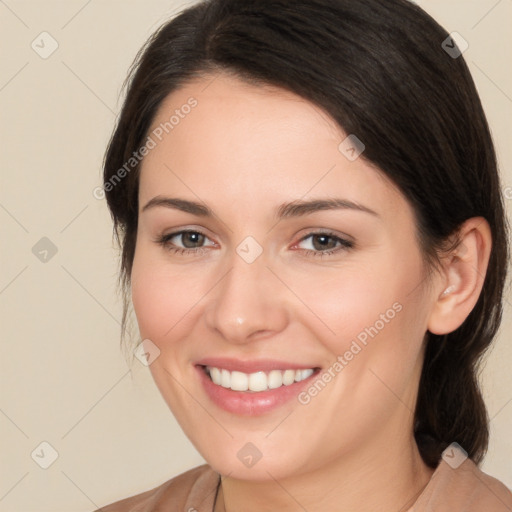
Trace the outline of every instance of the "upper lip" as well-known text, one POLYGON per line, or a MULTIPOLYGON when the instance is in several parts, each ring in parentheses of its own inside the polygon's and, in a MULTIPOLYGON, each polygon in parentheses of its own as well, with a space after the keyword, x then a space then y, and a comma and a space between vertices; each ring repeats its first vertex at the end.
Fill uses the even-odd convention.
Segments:
POLYGON ((196 362, 196 365, 214 367, 231 371, 239 371, 245 373, 255 373, 259 371, 268 372, 274 370, 284 370, 291 369, 295 370, 300 369, 318 368, 318 366, 309 364, 293 363, 278 360, 266 359, 241 360, 232 358, 227 358, 213 357, 211 358, 205 358, 196 362))

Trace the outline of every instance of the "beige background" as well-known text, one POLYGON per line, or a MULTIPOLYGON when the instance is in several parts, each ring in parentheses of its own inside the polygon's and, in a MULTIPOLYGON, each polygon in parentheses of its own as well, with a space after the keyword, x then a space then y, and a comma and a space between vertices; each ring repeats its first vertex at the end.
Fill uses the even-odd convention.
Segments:
MULTIPOLYGON (((131 373, 118 346, 121 306, 115 290, 117 261, 111 238, 111 221, 104 201, 93 198, 92 190, 99 185, 102 156, 120 106, 119 89, 134 55, 151 32, 186 3, 175 1, 74 0, 70 1, 0 0, 1 71, 0 78, 1 132, 2 150, 0 196, 1 241, 0 310, 2 329, 0 420, 1 460, 0 511, 18 512, 35 511, 86 511, 152 487, 181 472, 203 462, 175 422, 154 385, 147 368, 137 362, 131 373), (31 250, 42 237, 49 238, 58 251, 43 263, 31 250), (50 38, 42 46, 40 32, 48 31, 60 46, 45 60, 30 47, 34 39, 39 52, 50 50, 50 38), (50 461, 51 448, 38 446, 46 440, 59 455, 47 470, 36 464, 50 461)), ((469 43, 466 57, 478 87, 495 137, 504 176, 504 187, 512 187, 512 77, 510 65, 512 58, 512 0, 445 1, 425 0, 418 2, 449 30, 459 32, 469 43)), ((510 295, 501 334, 482 376, 492 427, 492 441, 483 469, 512 487, 512 375, 509 368, 512 361, 510 295)), ((512 188, 508 188, 507 208, 511 211, 512 188)))

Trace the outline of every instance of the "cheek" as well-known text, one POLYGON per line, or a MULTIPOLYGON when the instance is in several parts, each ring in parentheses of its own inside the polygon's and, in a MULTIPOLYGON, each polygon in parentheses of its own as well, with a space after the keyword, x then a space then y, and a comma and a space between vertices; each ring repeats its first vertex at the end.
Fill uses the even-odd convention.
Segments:
POLYGON ((182 265, 170 265, 166 259, 166 255, 142 243, 136 251, 132 269, 131 286, 131 296, 140 332, 142 338, 149 338, 163 349, 165 340, 182 338, 192 328, 191 323, 197 322, 195 316, 200 309, 201 301, 215 281, 210 282, 210 276, 204 271, 193 270, 192 266, 182 265))
POLYGON ((330 355, 329 367, 335 376, 333 386, 336 396, 345 397, 358 412, 355 416, 361 419, 361 427, 375 415, 386 413, 386 407, 391 407, 395 398, 392 390, 407 401, 412 400, 413 384, 416 377, 423 339, 427 323, 427 310, 422 292, 421 282, 423 271, 420 254, 410 250, 407 259, 399 256, 404 253, 397 247, 396 251, 391 251, 367 262, 350 263, 338 269, 325 269, 314 279, 305 275, 296 281, 296 293, 315 314, 306 311, 301 318, 314 318, 310 323, 312 331, 330 355))
POLYGON ((304 310, 303 318, 313 318, 315 332, 329 347, 331 353, 340 354, 349 348, 351 341, 358 339, 363 343, 376 335, 382 337, 403 320, 406 302, 410 301, 408 294, 411 290, 410 284, 414 279, 410 277, 420 271, 416 262, 404 263, 399 271, 387 259, 381 258, 368 264, 349 264, 335 268, 318 268, 314 277, 310 274, 296 275, 294 279, 294 291, 309 311, 298 306, 296 312, 304 310))
POLYGON ((131 296, 140 332, 142 338, 148 338, 158 344, 164 333, 170 329, 177 321, 183 297, 175 293, 176 282, 165 275, 165 267, 151 255, 151 251, 141 243, 137 248, 133 264, 131 282, 131 296))

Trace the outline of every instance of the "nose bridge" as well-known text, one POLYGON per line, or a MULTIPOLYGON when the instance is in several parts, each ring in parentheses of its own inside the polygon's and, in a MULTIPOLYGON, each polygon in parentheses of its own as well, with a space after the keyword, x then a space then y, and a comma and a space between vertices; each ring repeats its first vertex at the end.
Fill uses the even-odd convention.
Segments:
POLYGON ((278 331, 284 328, 287 318, 284 300, 280 299, 279 284, 272 272, 267 268, 268 262, 265 254, 257 251, 253 241, 247 240, 240 244, 233 253, 229 262, 230 268, 224 278, 217 284, 215 292, 212 297, 206 317, 210 328, 214 329, 221 333, 226 340, 241 343, 248 341, 253 334, 265 332, 278 331))

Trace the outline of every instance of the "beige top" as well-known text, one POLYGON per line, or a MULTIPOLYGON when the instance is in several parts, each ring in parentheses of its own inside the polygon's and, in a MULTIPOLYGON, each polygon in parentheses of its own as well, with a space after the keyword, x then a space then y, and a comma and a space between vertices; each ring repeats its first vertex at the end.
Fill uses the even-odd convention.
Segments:
MULTIPOLYGON (((466 459, 460 466, 454 469, 442 459, 425 488, 418 497, 410 512, 512 512, 512 493, 503 483, 481 471, 470 459, 466 459)), ((212 512, 218 487, 220 483, 220 475, 206 464, 194 468, 171 479, 153 489, 97 509, 95 512, 212 512)))

